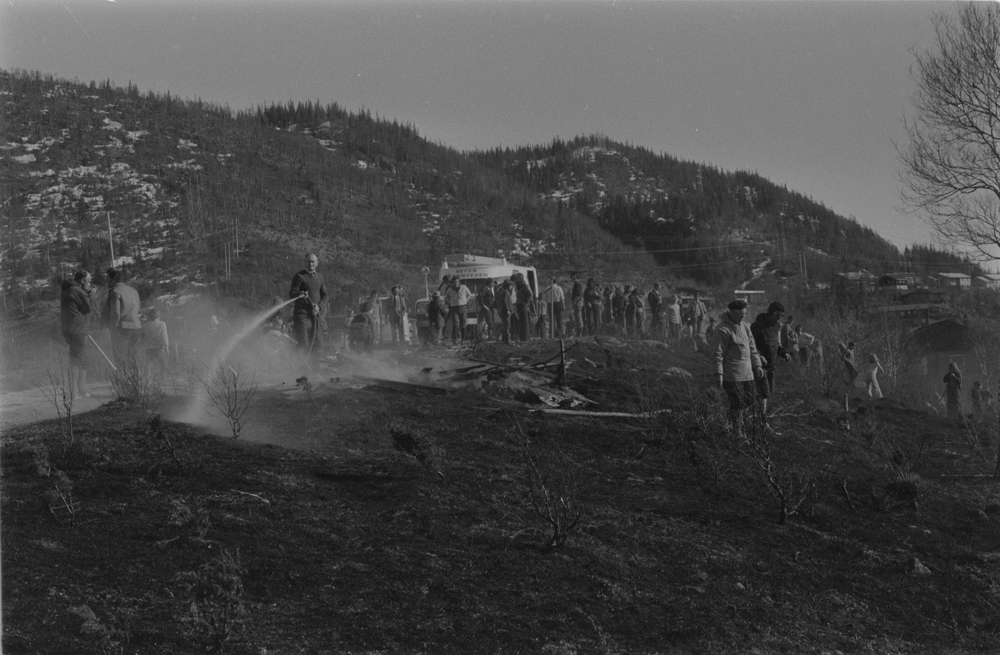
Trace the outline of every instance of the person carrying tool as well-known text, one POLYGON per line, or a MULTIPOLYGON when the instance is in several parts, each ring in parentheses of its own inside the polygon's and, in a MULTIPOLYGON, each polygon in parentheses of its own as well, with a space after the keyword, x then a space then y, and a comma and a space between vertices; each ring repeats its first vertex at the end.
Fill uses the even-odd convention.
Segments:
POLYGON ((305 258, 305 268, 294 275, 291 282, 289 298, 294 300, 292 314, 293 336, 300 350, 307 355, 322 349, 321 325, 323 306, 328 296, 323 276, 318 271, 318 256, 309 252, 305 258))
POLYGON ((76 272, 72 281, 64 280, 61 285, 60 314, 62 333, 69 347, 70 353, 70 389, 71 397, 87 397, 86 384, 87 347, 92 323, 98 318, 99 313, 90 273, 84 269, 76 272))

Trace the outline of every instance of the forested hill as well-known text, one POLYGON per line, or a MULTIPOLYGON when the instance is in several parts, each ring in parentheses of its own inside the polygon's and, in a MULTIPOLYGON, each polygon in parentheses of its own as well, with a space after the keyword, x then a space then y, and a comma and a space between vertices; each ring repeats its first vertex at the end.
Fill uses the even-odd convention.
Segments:
POLYGON ((111 261, 107 233, 111 223, 116 263, 127 265, 144 296, 210 285, 214 292, 260 303, 282 291, 305 250, 317 251, 342 298, 351 299, 359 290, 402 282, 412 289, 423 289, 422 266, 434 268, 449 251, 493 255, 555 271, 577 269, 609 280, 634 275, 667 279, 680 275, 708 283, 740 281, 756 269, 796 271, 800 252, 807 253, 809 276, 816 280, 834 270, 903 269, 902 254, 866 228, 755 175, 723 172, 593 136, 524 149, 467 153, 425 140, 412 125, 310 101, 235 112, 226 107, 102 83, 67 81, 36 73, 0 71, 3 230, 2 263, 6 294, 52 294, 55 279, 79 264, 99 271, 111 261))
POLYGON ((804 267, 812 280, 826 281, 836 272, 865 269, 875 273, 909 270, 932 275, 937 271, 983 273, 963 258, 930 246, 907 248, 904 252, 853 218, 844 218, 821 203, 749 171, 726 172, 712 166, 684 161, 640 147, 619 143, 599 135, 564 141, 556 139, 550 145, 478 152, 475 156, 485 164, 503 169, 509 177, 532 188, 540 199, 591 217, 625 244, 653 253, 659 264, 694 271, 698 278, 719 282, 743 276, 766 255, 778 273, 792 274, 804 267))

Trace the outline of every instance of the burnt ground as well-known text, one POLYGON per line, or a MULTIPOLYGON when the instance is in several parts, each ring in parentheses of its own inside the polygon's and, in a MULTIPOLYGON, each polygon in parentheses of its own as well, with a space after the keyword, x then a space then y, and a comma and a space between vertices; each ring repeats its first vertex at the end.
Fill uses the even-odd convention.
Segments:
MULTIPOLYGON (((330 384, 312 394, 267 389, 254 403, 255 420, 287 435, 283 447, 215 436, 182 424, 156 421, 127 405, 112 403, 76 417, 72 439, 58 420, 6 429, 2 441, 2 571, 3 653, 358 653, 967 653, 1000 651, 1000 506, 993 474, 997 441, 985 431, 953 425, 893 401, 839 403, 823 398, 816 382, 782 372, 772 422, 777 434, 756 440, 757 454, 724 428, 724 400, 710 386, 708 362, 698 354, 646 347, 586 342, 571 352, 570 385, 595 403, 591 411, 670 411, 633 419, 549 414, 505 386, 441 394, 354 384, 330 384), (798 509, 782 525, 777 491, 798 509), (559 529, 542 516, 546 499, 559 529), (691 372, 692 378, 666 374, 672 366, 691 372)), ((538 340, 525 347, 482 347, 473 355, 493 362, 547 360, 557 345, 538 340)))

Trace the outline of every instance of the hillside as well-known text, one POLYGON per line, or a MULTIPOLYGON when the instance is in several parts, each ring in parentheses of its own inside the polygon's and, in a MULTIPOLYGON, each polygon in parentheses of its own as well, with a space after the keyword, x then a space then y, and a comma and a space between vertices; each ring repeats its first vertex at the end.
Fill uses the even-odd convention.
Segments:
MULTIPOLYGON (((988 426, 965 428, 889 400, 851 399, 852 412, 822 397, 819 369, 802 378, 784 366, 770 419, 777 434, 744 440, 725 430, 725 401, 706 385, 708 362, 685 348, 654 348, 608 340, 608 346, 582 340, 571 353, 570 386, 597 404, 590 411, 640 413, 632 418, 545 413, 496 378, 482 389, 454 389, 446 395, 352 383, 348 362, 310 391, 275 384, 262 389, 253 403, 250 432, 237 441, 146 416, 137 407, 114 403, 75 418, 73 432, 57 420, 4 430, 2 444, 3 652, 8 653, 517 653, 587 654, 742 653, 993 653, 1000 647, 996 580, 1000 535, 993 471, 996 442, 988 426), (795 511, 779 525, 782 496, 795 511), (695 376, 663 375, 673 366, 695 376)), ((474 352, 479 360, 511 363, 547 361, 559 345, 541 340, 519 347, 488 345, 474 352)), ((469 361, 381 350, 381 364, 468 371, 469 361)), ((184 398, 168 397, 155 410, 168 417, 184 398)))
POLYGON ((111 223, 116 263, 127 265, 144 298, 210 285, 213 293, 259 304, 282 292, 303 251, 317 250, 340 295, 334 305, 353 299, 361 290, 401 283, 415 293, 424 286, 420 268, 438 263, 447 252, 499 255, 554 271, 577 269, 610 281, 637 276, 670 280, 690 277, 704 284, 737 283, 759 270, 793 276, 804 252, 811 278, 820 279, 834 270, 905 268, 905 255, 858 223, 751 173, 726 173, 599 137, 584 137, 543 147, 465 153, 425 140, 409 125, 312 101, 243 111, 105 84, 58 80, 37 73, 1 72, 0 79, 4 115, 0 135, 5 237, 2 261, 5 301, 52 295, 53 281, 79 264, 100 271, 111 259, 107 235, 111 223))

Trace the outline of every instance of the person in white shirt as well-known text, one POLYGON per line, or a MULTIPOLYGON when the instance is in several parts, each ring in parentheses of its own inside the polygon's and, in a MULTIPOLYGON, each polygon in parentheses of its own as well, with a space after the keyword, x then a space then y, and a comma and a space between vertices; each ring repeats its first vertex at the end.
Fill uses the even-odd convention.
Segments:
POLYGON ((455 275, 452 279, 449 287, 445 294, 445 301, 448 306, 448 315, 446 321, 445 336, 450 333, 452 344, 456 345, 464 340, 467 317, 467 306, 472 294, 470 289, 455 275))
POLYGON ((553 330, 553 336, 556 338, 563 338, 564 334, 563 317, 563 313, 565 305, 565 293, 562 287, 557 283, 557 278, 553 277, 551 280, 551 286, 542 293, 542 298, 544 305, 543 311, 547 311, 551 305, 551 310, 553 330))

